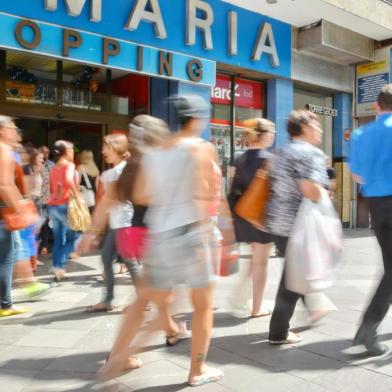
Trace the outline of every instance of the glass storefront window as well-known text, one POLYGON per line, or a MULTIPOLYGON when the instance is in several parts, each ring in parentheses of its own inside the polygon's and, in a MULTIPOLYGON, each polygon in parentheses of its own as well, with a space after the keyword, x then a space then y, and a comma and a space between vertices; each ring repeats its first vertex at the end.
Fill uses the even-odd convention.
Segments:
POLYGON ((235 107, 234 118, 235 119, 234 126, 234 158, 243 152, 249 147, 244 134, 243 121, 249 119, 259 117, 263 117, 263 103, 264 87, 262 83, 241 79, 235 79, 235 88, 234 103, 235 107))
POLYGON ((227 183, 228 169, 231 161, 248 148, 244 134, 243 121, 247 119, 258 117, 263 117, 264 99, 264 83, 238 78, 234 78, 234 97, 231 90, 232 80, 231 76, 221 75, 217 75, 216 84, 211 90, 211 102, 212 106, 211 125, 211 141, 216 147, 218 152, 225 184, 227 183), (234 123, 231 122, 231 112, 233 104, 234 123), (234 150, 230 147, 234 144, 234 150))
POLYGON ((7 51, 6 58, 7 75, 6 86, 6 100, 9 102, 33 104, 38 104, 55 105, 57 101, 56 64, 56 60, 41 56, 33 55, 29 53, 16 52, 12 51, 7 51))
POLYGON ((135 115, 148 112, 149 86, 149 77, 135 74, 120 70, 112 70, 109 77, 106 68, 100 67, 94 67, 76 62, 64 60, 60 63, 55 59, 43 56, 13 51, 6 51, 6 69, 7 75, 5 95, 8 102, 28 104, 58 105, 67 108, 104 112, 109 112, 122 115, 135 115), (62 81, 58 80, 58 74, 62 74, 62 81))

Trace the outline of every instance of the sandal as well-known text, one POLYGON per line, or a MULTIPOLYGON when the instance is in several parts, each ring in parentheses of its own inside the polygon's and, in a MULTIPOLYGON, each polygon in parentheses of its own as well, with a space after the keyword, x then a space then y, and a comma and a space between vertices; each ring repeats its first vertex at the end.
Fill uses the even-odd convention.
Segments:
POLYGON ((222 370, 216 368, 208 367, 201 375, 192 377, 192 378, 188 380, 188 385, 192 387, 195 387, 207 384, 221 380, 224 376, 224 374, 222 370))
POLYGON ((101 382, 105 382, 122 375, 127 371, 137 369, 141 367, 144 363, 137 357, 130 357, 126 359, 126 366, 121 360, 121 364, 119 359, 110 359, 110 352, 107 358, 106 357, 106 362, 104 366, 98 372, 99 376, 98 376, 101 382))
MULTIPOLYGON (((123 368, 126 370, 132 370, 140 368, 143 364, 142 360, 140 358, 131 356, 127 358, 125 367, 123 368)), ((106 358, 104 362, 108 363, 110 356, 111 353, 109 353, 106 358)))
POLYGON ((166 336, 166 344, 168 347, 172 347, 176 345, 182 340, 189 338, 190 338, 191 335, 189 331, 187 330, 180 330, 179 332, 175 334, 170 336, 166 336))
POLYGON ((125 370, 134 370, 140 368, 143 364, 142 360, 140 358, 131 356, 127 358, 125 366, 125 370))
POLYGON ((113 311, 115 308, 115 306, 110 304, 102 303, 98 303, 98 304, 90 306, 85 310, 89 313, 102 312, 106 312, 113 311))
POLYGON ((258 318, 267 316, 271 315, 271 311, 267 309, 261 309, 256 313, 252 313, 250 317, 251 318, 258 318))

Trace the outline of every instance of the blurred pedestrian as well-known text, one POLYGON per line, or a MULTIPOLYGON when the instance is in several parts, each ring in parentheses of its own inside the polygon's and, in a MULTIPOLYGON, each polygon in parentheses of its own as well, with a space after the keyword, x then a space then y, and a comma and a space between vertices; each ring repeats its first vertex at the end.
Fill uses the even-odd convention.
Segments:
POLYGON ((49 247, 49 239, 52 234, 52 230, 49 226, 48 203, 50 196, 50 182, 49 178, 50 174, 50 171, 55 165, 53 161, 49 159, 50 157, 50 149, 46 146, 41 146, 39 149, 42 154, 44 159, 42 173, 42 212, 43 225, 42 225, 40 233, 40 244, 39 246, 41 255, 47 255, 49 247))
MULTIPOLYGON (((251 183, 258 170, 265 167, 272 157, 272 154, 266 150, 274 143, 275 130, 275 126, 270 120, 260 118, 245 121, 244 124, 247 128, 246 134, 249 145, 249 149, 236 159, 234 165, 234 176, 230 192, 228 198, 233 214, 233 220, 237 242, 241 242, 250 243, 252 248, 252 259, 251 272, 253 288, 253 303, 251 313, 251 317, 255 318, 270 315, 270 311, 262 306, 263 299, 267 278, 267 273, 268 261, 273 241, 272 235, 266 232, 266 230, 255 226, 240 217, 234 212, 236 203, 247 189, 251 183)), ((246 291, 245 286, 242 290, 246 291)))
POLYGON ((363 344, 371 355, 382 355, 387 351, 387 347, 379 343, 377 332, 378 327, 388 312, 392 298, 392 84, 388 84, 382 88, 377 100, 376 108, 378 116, 376 120, 354 131, 352 138, 350 156, 350 167, 355 178, 362 186, 362 194, 368 201, 373 229, 381 248, 384 267, 384 274, 376 291, 364 315, 360 326, 355 336, 353 345, 363 344))
MULTIPOLYGON (((303 197, 316 201, 320 199, 320 187, 328 187, 328 180, 326 166, 326 155, 317 147, 321 142, 323 133, 317 115, 307 110, 292 111, 288 120, 287 129, 291 139, 290 143, 279 151, 274 158, 270 173, 271 191, 265 219, 267 231, 274 234, 274 241, 281 254, 285 254, 288 241, 303 197)), ((289 331, 289 323, 300 295, 289 290, 285 286, 285 267, 284 269, 278 290, 274 309, 271 317, 269 333, 269 343, 274 344, 294 344, 301 341, 302 337, 289 331)))
MULTIPOLYGON (((207 125, 210 108, 202 98, 195 96, 182 96, 173 99, 181 129, 163 142, 161 147, 145 153, 135 180, 133 199, 134 205, 148 205, 146 220, 149 230, 146 253, 143 263, 144 267, 145 295, 159 308, 158 325, 165 331, 177 328, 177 325, 165 325, 173 321, 164 315, 173 299, 172 290, 177 284, 187 284, 190 288, 190 295, 193 306, 191 365, 188 378, 188 385, 196 386, 220 380, 224 373, 218 369, 207 367, 205 363, 210 341, 213 321, 213 276, 208 242, 213 228, 210 222, 210 207, 214 197, 210 190, 214 188, 214 175, 212 162, 217 158, 213 145, 199 138, 201 133, 207 125)), ((102 378, 106 379, 119 375, 125 368, 129 355, 135 353, 136 347, 128 349, 129 344, 140 329, 143 319, 142 313, 136 302, 126 318, 135 317, 131 330, 126 330, 123 325, 114 345, 108 362, 101 371, 102 378)))
MULTIPOLYGON (((91 228, 88 233, 98 237, 103 237, 103 244, 101 252, 101 256, 104 269, 104 280, 106 288, 106 292, 103 300, 97 304, 89 307, 87 311, 94 312, 103 312, 110 311, 114 309, 113 305, 115 280, 113 268, 113 262, 119 258, 116 242, 116 233, 118 229, 131 226, 133 214, 133 206, 129 201, 119 202, 117 198, 116 190, 117 182, 127 162, 129 155, 129 145, 127 136, 120 134, 112 134, 104 137, 103 144, 102 153, 106 163, 113 167, 107 170, 102 173, 100 180, 103 185, 103 194, 98 204, 94 213, 91 228)), ((136 260, 121 260, 127 267, 136 284, 140 271, 140 266, 136 260)))
MULTIPOLYGON (((26 191, 28 196, 33 200, 39 214, 41 217, 43 209, 43 197, 42 193, 43 183, 43 172, 44 168, 43 159, 43 155, 38 149, 31 148, 26 151, 29 158, 28 164, 23 166, 23 168, 26 180, 26 191)), ((30 255, 31 265, 34 273, 37 271, 37 261, 38 245, 36 239, 36 237, 40 230, 40 226, 42 226, 42 222, 37 222, 37 224, 30 228, 24 230, 27 232, 25 233, 26 237, 29 242, 30 255)))
POLYGON ((89 208, 91 214, 96 204, 96 195, 97 191, 100 172, 94 160, 94 156, 92 151, 88 150, 83 150, 80 154, 80 165, 76 168, 79 174, 80 188, 80 193, 86 204, 89 208))
POLYGON ((17 128, 12 118, 4 116, 0 116, 0 215, 0 294, 0 317, 5 317, 26 312, 27 309, 15 306, 12 302, 11 296, 13 265, 15 258, 15 240, 14 233, 7 230, 2 217, 2 210, 6 207, 14 209, 15 213, 18 213, 18 202, 22 200, 22 194, 16 185, 15 164, 15 160, 13 154, 13 145, 17 138, 17 128))
POLYGON ((56 163, 50 172, 50 198, 48 202, 48 210, 54 236, 53 257, 53 265, 52 269, 56 281, 61 281, 65 276, 65 264, 73 251, 77 233, 70 229, 67 222, 68 203, 72 195, 75 196, 78 194, 77 188, 78 180, 75 166, 73 162, 74 156, 73 144, 67 141, 59 140, 54 145, 53 151, 56 163))

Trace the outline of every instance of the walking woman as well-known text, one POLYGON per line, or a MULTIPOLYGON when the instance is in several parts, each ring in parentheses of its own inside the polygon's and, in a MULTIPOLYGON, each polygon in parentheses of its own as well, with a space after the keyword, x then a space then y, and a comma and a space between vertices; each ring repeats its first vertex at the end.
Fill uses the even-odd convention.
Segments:
POLYGON ((77 233, 70 229, 67 224, 67 219, 68 205, 71 195, 78 195, 77 188, 78 179, 74 163, 73 164, 74 156, 73 144, 67 141, 59 140, 54 145, 54 150, 55 165, 50 172, 50 198, 48 202, 48 210, 53 232, 54 239, 53 256, 53 270, 56 281, 61 281, 65 276, 65 265, 70 255, 73 251, 77 233))
MULTIPOLYGON (((215 197, 210 190, 214 188, 214 177, 212 161, 217 158, 213 146, 198 137, 208 124, 209 108, 202 98, 195 96, 183 96, 173 98, 181 129, 164 141, 161 147, 144 153, 133 191, 133 200, 136 205, 148 205, 146 220, 149 230, 146 254, 143 261, 144 269, 144 296, 156 304, 159 311, 155 326, 166 331, 176 326, 166 324, 173 321, 164 315, 173 299, 173 288, 180 284, 187 284, 190 289, 190 297, 194 309, 192 325, 191 363, 188 379, 188 385, 196 386, 220 380, 223 376, 222 370, 206 367, 206 358, 210 342, 213 319, 213 283, 214 278, 208 242, 213 228, 210 222, 210 206, 215 197)), ((142 302, 138 300, 130 308, 126 315, 107 363, 101 371, 102 379, 116 377, 127 367, 130 354, 134 354, 138 347, 127 348, 139 330, 143 321, 142 302)))
POLYGON ((90 213, 92 213, 96 202, 96 195, 97 191, 100 172, 94 160, 94 156, 92 151, 88 150, 83 150, 80 154, 80 164, 77 168, 79 175, 80 185, 80 189, 81 195, 85 201, 87 206, 89 207, 90 213))
MULTIPOLYGON (((43 197, 42 193, 43 183, 43 177, 42 175, 44 167, 43 162, 43 154, 38 150, 33 148, 26 151, 29 158, 29 163, 23 167, 26 180, 26 187, 27 195, 32 198, 40 216, 42 216, 43 206, 43 197)), ((37 271, 37 262, 38 246, 36 237, 42 223, 42 222, 36 223, 38 224, 24 230, 21 234, 27 239, 29 246, 31 267, 34 273, 37 271)))
MULTIPOLYGON (((329 181, 327 175, 325 154, 316 147, 321 144, 323 131, 320 127, 320 122, 316 114, 306 110, 292 111, 286 127, 292 141, 280 151, 275 156, 270 174, 271 188, 271 195, 266 214, 266 226, 268 231, 274 235, 274 241, 280 253, 285 255, 287 244, 303 197, 315 201, 319 200, 321 195, 320 187, 328 187, 329 181)), ((269 343, 274 344, 293 344, 301 341, 302 337, 289 331, 289 324, 297 302, 301 295, 286 289, 285 284, 285 270, 283 270, 282 278, 278 290, 274 309, 271 317, 269 333, 269 343)))
POLYGON ((275 125, 267 119, 257 118, 258 119, 247 120, 244 124, 247 128, 247 137, 250 148, 239 157, 236 160, 234 164, 235 172, 230 193, 228 198, 233 212, 233 220, 237 242, 243 242, 250 243, 252 248, 252 257, 251 272, 253 287, 253 301, 251 317, 255 318, 269 315, 270 311, 262 306, 267 277, 268 260, 273 240, 272 236, 260 227, 256 227, 242 218, 235 214, 234 209, 236 203, 249 186, 258 170, 266 165, 271 159, 273 155, 266 150, 274 143, 275 129, 275 125))
POLYGON ((17 128, 12 118, 4 116, 0 116, 0 215, 0 317, 5 317, 27 312, 27 309, 18 307, 13 305, 11 297, 13 266, 15 259, 15 239, 14 232, 11 232, 6 229, 2 216, 3 209, 7 207, 12 208, 17 213, 19 212, 18 207, 18 203, 23 199, 22 194, 16 184, 15 161, 12 147, 17 139, 17 128))
MULTIPOLYGON (((128 138, 122 134, 112 134, 104 137, 102 153, 106 163, 112 165, 112 168, 102 173, 100 180, 103 189, 103 193, 94 213, 90 232, 99 236, 105 234, 101 254, 104 270, 104 279, 106 286, 105 298, 99 303, 88 308, 89 312, 104 312, 113 310, 114 288, 115 281, 113 267, 113 262, 119 258, 116 243, 116 231, 122 228, 131 226, 134 212, 132 204, 129 201, 119 202, 116 197, 116 188, 117 182, 125 166, 129 157, 129 147, 128 138)), ((127 267, 135 283, 137 283, 140 267, 136 260, 121 260, 127 267)))

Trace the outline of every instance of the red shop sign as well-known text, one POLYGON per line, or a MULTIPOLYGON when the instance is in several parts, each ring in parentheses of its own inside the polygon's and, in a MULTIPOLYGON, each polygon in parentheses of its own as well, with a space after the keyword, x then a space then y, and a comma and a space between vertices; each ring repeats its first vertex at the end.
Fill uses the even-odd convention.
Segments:
MULTIPOLYGON (((236 107, 242 107, 258 109, 263 109, 263 85, 261 82, 257 82, 241 79, 235 79, 235 89, 234 93, 235 103, 236 107)), ((227 76, 217 75, 216 84, 215 86, 211 88, 211 102, 214 103, 226 105, 230 105, 232 96, 231 87, 231 78, 227 76)))

